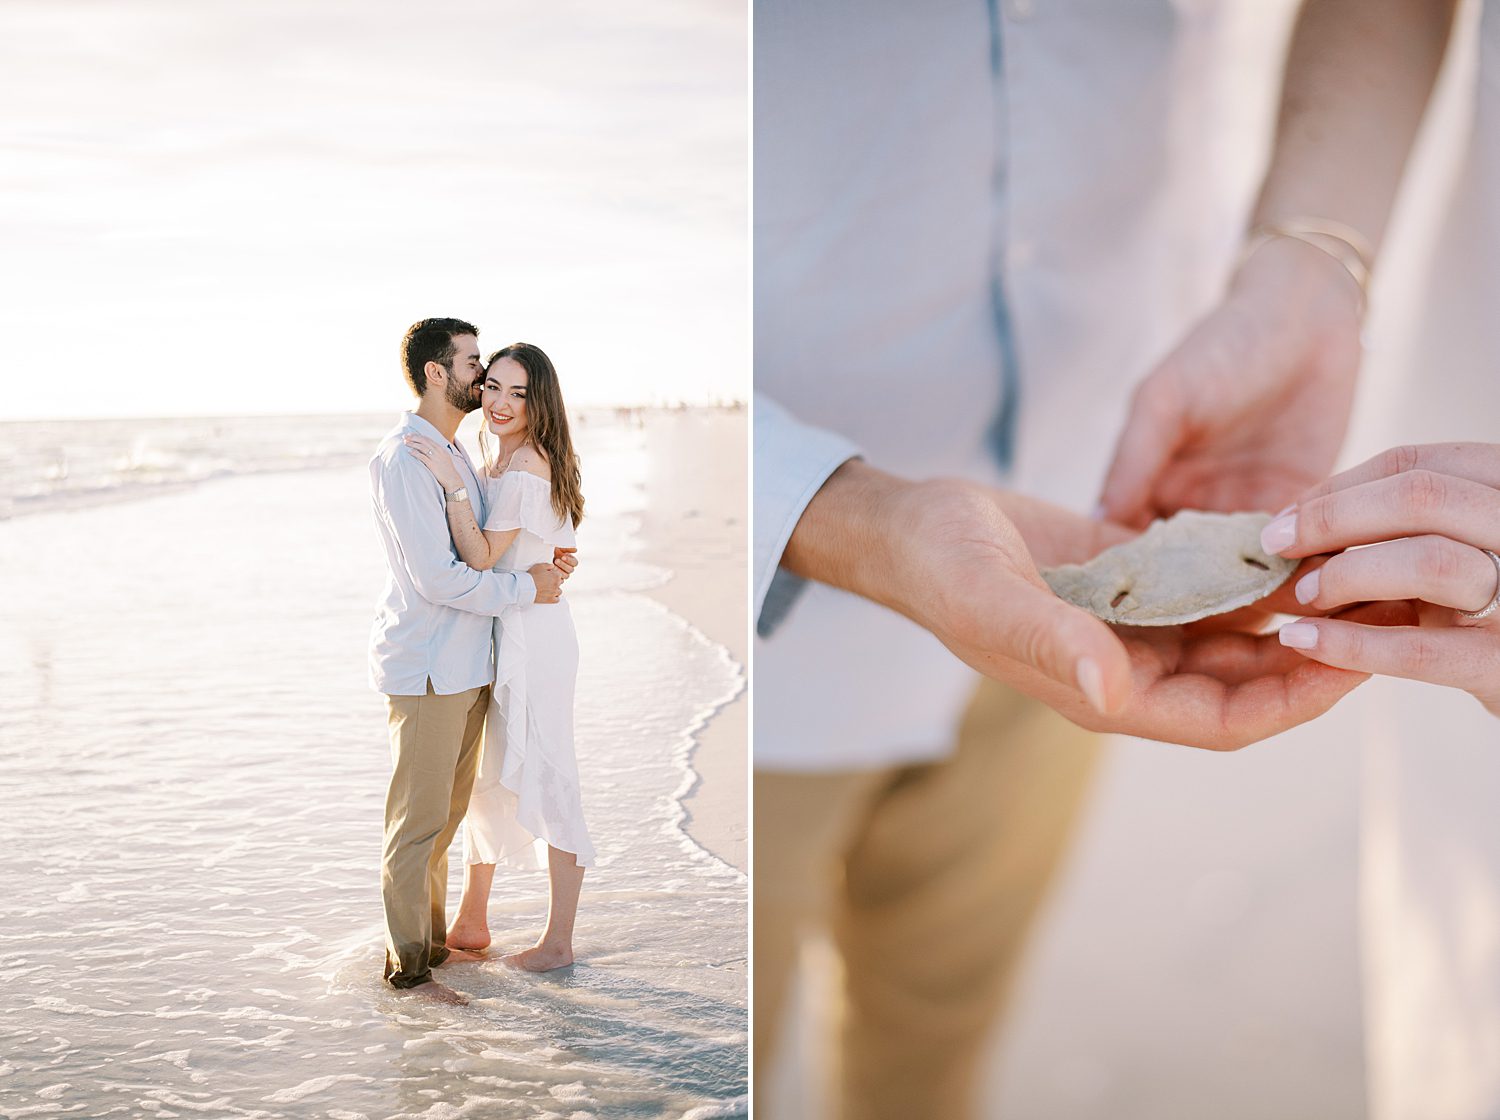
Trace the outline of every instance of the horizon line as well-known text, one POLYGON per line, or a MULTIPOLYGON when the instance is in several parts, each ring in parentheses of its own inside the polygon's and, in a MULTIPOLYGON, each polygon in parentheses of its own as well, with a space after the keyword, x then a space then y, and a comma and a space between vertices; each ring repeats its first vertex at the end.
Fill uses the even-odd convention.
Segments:
MULTIPOLYGON (((118 413, 108 416, 96 416, 43 414, 19 416, 0 416, 0 424, 28 423, 105 422, 140 420, 224 420, 281 418, 286 419, 329 417, 371 417, 392 415, 392 409, 316 410, 287 412, 251 410, 229 413, 220 412, 200 413, 118 413)), ((748 407, 750 402, 743 398, 728 398, 723 400, 610 403, 596 403, 580 405, 570 411, 576 414, 597 411, 613 411, 621 409, 652 411, 703 409, 735 409, 748 407)), ((404 412, 412 408, 401 408, 393 411, 404 412)))

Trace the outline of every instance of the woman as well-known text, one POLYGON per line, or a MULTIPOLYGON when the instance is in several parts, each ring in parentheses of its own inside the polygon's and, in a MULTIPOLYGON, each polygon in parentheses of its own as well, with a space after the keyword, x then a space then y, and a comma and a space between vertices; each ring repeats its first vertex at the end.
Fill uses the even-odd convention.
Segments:
MULTIPOLYGON (((511 609, 495 621, 497 674, 485 729, 483 752, 465 823, 466 878, 458 913, 446 936, 450 948, 483 951, 490 945, 487 905, 496 862, 532 868, 535 839, 548 843, 549 909, 545 932, 533 947, 503 957, 502 962, 537 972, 573 964, 572 934, 584 870, 596 860, 582 814, 573 740, 573 704, 579 647, 566 601, 511 609)), ((554 366, 538 347, 518 342, 490 356, 483 386, 483 423, 500 441, 492 458, 481 430, 486 463, 485 523, 481 529, 469 501, 448 502, 447 515, 458 555, 473 569, 525 569, 540 557, 550 561, 555 547, 571 548, 583 508, 579 471, 554 366)), ((434 442, 414 435, 406 442, 449 493, 463 485, 451 460, 434 442)))
POLYGON ((1413 600, 1409 626, 1377 627, 1318 617, 1303 618, 1280 629, 1281 643, 1329 666, 1439 683, 1469 691, 1494 715, 1500 715, 1500 444, 1452 443, 1395 448, 1314 488, 1265 528, 1261 542, 1267 551, 1295 558, 1321 557, 1297 579, 1293 591, 1300 605, 1326 613, 1353 603, 1375 600, 1413 600))

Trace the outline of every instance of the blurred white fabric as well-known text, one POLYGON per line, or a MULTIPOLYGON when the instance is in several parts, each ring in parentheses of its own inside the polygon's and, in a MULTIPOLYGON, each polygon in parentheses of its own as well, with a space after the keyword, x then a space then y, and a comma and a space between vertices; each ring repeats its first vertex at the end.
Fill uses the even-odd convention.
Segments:
MULTIPOLYGON (((1362 921, 1371 1116, 1378 1120, 1490 1120, 1500 1113, 1500 723, 1467 694, 1394 680, 1362 696, 1364 749, 1362 921)), ((1500 6, 1470 3, 1466 10, 1433 118, 1403 199, 1401 264, 1387 271, 1375 296, 1392 311, 1369 368, 1376 403, 1358 434, 1361 456, 1394 444, 1473 440, 1500 444, 1500 322, 1494 310, 1500 287, 1500 6)))

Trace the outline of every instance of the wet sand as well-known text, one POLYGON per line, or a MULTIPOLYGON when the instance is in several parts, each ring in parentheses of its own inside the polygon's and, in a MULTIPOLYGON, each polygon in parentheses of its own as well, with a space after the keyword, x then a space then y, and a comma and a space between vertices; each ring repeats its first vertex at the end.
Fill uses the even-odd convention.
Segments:
MULTIPOLYGON (((649 562, 671 569, 674 577, 650 594, 724 648, 739 666, 746 666, 748 620, 747 411, 698 409, 683 412, 655 411, 644 413, 648 467, 642 535, 649 562)), ((700 779, 684 802, 689 815, 684 827, 696 842, 742 871, 747 871, 747 693, 742 694, 718 712, 698 736, 699 744, 690 761, 700 779)))

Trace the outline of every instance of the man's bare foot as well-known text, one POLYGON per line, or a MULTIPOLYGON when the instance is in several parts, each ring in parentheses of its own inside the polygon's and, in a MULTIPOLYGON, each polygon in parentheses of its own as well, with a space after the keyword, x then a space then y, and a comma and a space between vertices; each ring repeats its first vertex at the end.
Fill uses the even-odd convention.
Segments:
POLYGON ((420 997, 427 1001, 456 1006, 468 1006, 470 1002, 467 996, 437 981, 433 980, 419 985, 415 987, 401 990, 420 997))
POLYGON ((487 951, 458 947, 450 945, 448 957, 443 961, 444 965, 448 964, 480 961, 488 958, 487 951))
POLYGON ((479 951, 487 949, 491 944, 491 935, 487 926, 483 921, 472 923, 462 919, 456 919, 446 934, 446 943, 449 948, 455 950, 463 949, 479 951))
POLYGON ((542 972, 573 965, 574 959, 571 946, 550 946, 543 944, 501 957, 501 964, 536 972, 542 972))

